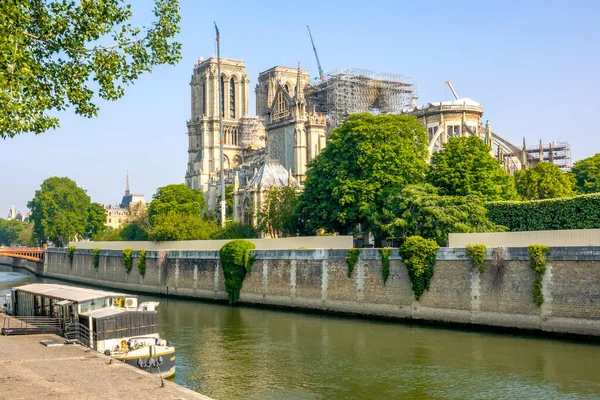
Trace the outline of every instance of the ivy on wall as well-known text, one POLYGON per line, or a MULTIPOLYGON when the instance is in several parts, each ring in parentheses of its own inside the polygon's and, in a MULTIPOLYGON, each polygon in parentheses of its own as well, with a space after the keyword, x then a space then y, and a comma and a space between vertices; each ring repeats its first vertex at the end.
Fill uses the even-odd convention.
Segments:
POLYGON ((530 245, 528 248, 529 260, 531 268, 537 273, 537 277, 533 284, 533 290, 534 302, 540 307, 544 302, 544 298, 542 290, 542 278, 546 270, 546 266, 547 262, 545 256, 548 251, 548 247, 543 245, 530 245))
POLYGON ((416 299, 418 300, 424 291, 429 288, 430 281, 433 275, 437 251, 439 247, 437 243, 431 239, 425 239, 419 236, 408 237, 399 249, 400 254, 407 268, 412 285, 412 289, 416 299))
POLYGON ((484 273, 485 271, 484 265, 486 257, 486 246, 483 244, 471 244, 466 246, 466 252, 470 259, 471 259, 472 267, 477 269, 480 273, 484 273))
POLYGON ((76 250, 76 246, 69 246, 67 249, 67 255, 69 259, 71 264, 72 264, 74 256, 75 250, 76 250))
POLYGON ((125 269, 128 274, 131 270, 133 265, 133 257, 132 252, 133 254, 133 249, 131 248, 127 248, 122 251, 122 258, 125 269))
POLYGON ((146 252, 145 248, 140 250, 140 255, 139 259, 137 263, 138 270, 141 276, 143 277, 145 276, 146 268, 146 252))
POLYGON ((356 263, 357 263, 361 250, 360 248, 356 249, 356 248, 352 249, 349 249, 347 254, 346 259, 348 270, 348 277, 350 278, 353 272, 356 263))
POLYGON ((379 250, 382 258, 382 277, 385 285, 389 276, 390 272, 390 263, 389 256, 391 252, 391 248, 383 248, 379 250))
POLYGON ((251 242, 243 239, 237 240, 233 240, 227 243, 220 249, 219 254, 224 277, 226 290, 229 294, 229 304, 235 304, 239 299, 239 295, 245 275, 251 273, 252 265, 254 261, 254 257, 250 255, 250 251, 257 247, 251 242))
POLYGON ((100 255, 99 254, 100 250, 99 248, 95 248, 93 251, 93 264, 95 269, 98 269, 99 267, 99 259, 100 255))
POLYGON ((487 216, 489 220, 496 224, 508 227, 512 231, 526 231, 572 229, 595 229, 600 228, 600 193, 586 195, 582 195, 571 198, 565 198, 529 201, 490 202, 485 205, 488 211, 487 216))

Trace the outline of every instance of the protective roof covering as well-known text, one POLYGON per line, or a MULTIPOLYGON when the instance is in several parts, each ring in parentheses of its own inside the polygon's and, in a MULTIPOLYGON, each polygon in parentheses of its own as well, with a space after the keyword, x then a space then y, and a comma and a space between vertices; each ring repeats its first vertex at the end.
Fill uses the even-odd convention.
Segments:
POLYGON ((75 302, 83 302, 96 299, 110 297, 138 297, 134 295, 112 292, 103 291, 92 289, 72 286, 53 284, 31 284, 23 286, 17 287, 12 290, 22 291, 63 300, 69 300, 75 302))
MULTIPOLYGON (((252 186, 255 184, 261 185, 263 187, 287 187, 290 177, 288 170, 276 160, 268 160, 260 167, 256 174, 252 177, 248 183, 248 186, 252 186)), ((292 185, 297 187, 297 182, 292 176, 292 185)))

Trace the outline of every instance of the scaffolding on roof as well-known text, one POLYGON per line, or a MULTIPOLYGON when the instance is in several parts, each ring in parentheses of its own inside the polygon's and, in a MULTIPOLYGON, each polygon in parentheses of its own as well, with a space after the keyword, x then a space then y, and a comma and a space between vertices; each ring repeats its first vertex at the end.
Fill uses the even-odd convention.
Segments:
POLYGON ((382 73, 363 69, 351 68, 347 69, 338 69, 327 73, 325 81, 314 86, 306 92, 309 107, 317 112, 329 116, 334 128, 350 114, 366 112, 377 114, 391 114, 400 113, 402 109, 408 107, 413 99, 417 98, 414 84, 408 79, 398 74, 382 73))

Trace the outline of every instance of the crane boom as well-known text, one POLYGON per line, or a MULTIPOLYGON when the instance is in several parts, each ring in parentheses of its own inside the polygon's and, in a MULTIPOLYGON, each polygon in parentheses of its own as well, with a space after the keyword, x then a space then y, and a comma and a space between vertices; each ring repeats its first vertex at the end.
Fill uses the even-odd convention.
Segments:
POLYGON ((320 62, 311 32, 310 29, 310 28, 307 24, 307 27, 311 41, 312 46, 314 51, 318 67, 319 72, 320 80, 323 81, 325 80, 324 75, 320 62))
POLYGON ((450 81, 451 80, 447 80, 445 83, 448 85, 454 96, 457 101, 459 98, 459 97, 453 87, 450 81))

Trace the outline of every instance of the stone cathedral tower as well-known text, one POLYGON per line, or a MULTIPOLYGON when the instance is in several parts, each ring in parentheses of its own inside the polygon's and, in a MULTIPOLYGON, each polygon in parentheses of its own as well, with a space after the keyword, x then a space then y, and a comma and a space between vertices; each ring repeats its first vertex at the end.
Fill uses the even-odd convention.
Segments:
MULTIPOLYGON (((195 66, 191 81, 191 119, 187 122, 189 140, 188 149, 188 165, 186 175, 186 183, 189 188, 206 191, 210 177, 219 171, 220 166, 219 107, 219 83, 217 73, 217 60, 214 56, 206 60, 201 57, 195 66)), ((223 89, 223 118, 225 169, 234 168, 242 163, 242 156, 241 135, 240 128, 242 119, 248 115, 248 91, 249 81, 243 61, 221 59, 221 85, 223 89)))

